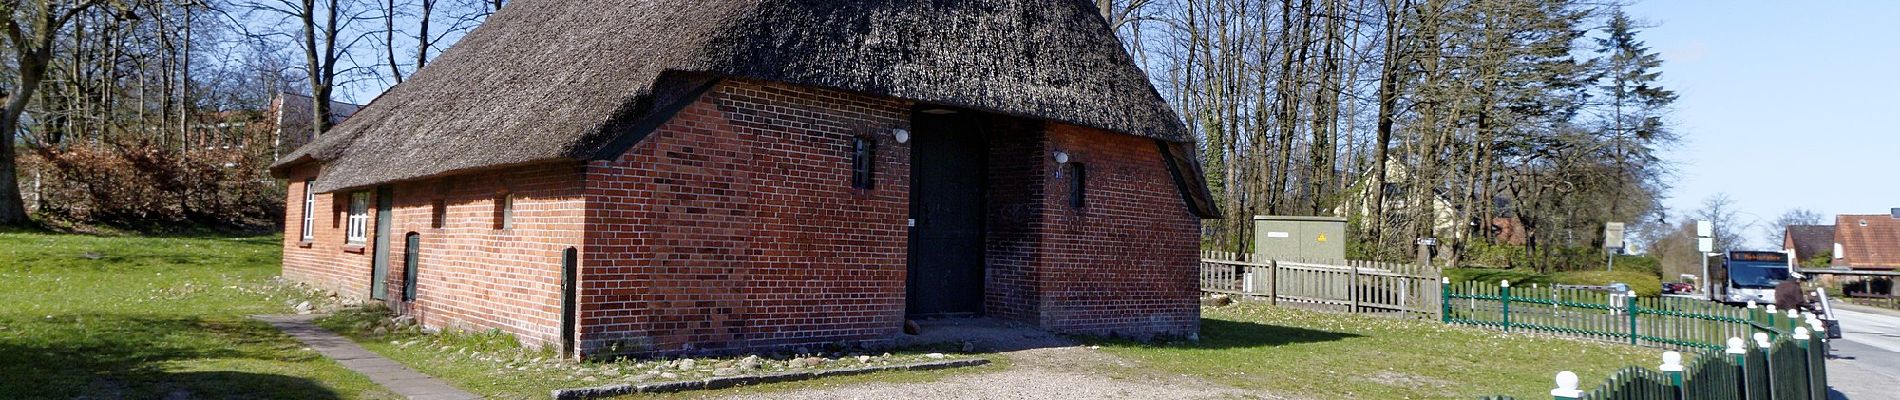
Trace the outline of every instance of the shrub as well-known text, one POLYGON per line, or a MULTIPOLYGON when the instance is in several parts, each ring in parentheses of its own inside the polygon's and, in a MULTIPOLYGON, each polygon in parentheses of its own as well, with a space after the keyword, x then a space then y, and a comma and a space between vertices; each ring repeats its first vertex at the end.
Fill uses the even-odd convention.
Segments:
POLYGON ((126 141, 37 148, 21 153, 22 182, 35 188, 38 218, 59 225, 94 225, 150 231, 175 231, 181 228, 202 227, 260 230, 281 224, 284 196, 283 184, 271 178, 265 171, 271 155, 239 147, 223 146, 187 150, 146 141, 126 141))
POLYGON ((1454 283, 1475 282, 1494 285, 1504 280, 1509 280, 1513 285, 1550 284, 1550 276, 1525 269, 1464 268, 1453 268, 1444 270, 1444 275, 1454 283))
POLYGON ((1661 292, 1661 280, 1656 276, 1645 272, 1622 270, 1613 271, 1573 271, 1557 273, 1551 276, 1552 283, 1570 285, 1608 285, 1612 283, 1625 283, 1640 296, 1649 297, 1659 296, 1661 292))

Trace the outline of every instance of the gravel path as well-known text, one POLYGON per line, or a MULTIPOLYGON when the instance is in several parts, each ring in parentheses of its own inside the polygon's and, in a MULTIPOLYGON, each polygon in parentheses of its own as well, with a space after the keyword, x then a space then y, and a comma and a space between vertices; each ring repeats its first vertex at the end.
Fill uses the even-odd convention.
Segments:
POLYGON ((731 399, 853 399, 882 400, 906 398, 953 399, 1171 399, 1282 398, 1271 394, 1250 392, 1185 376, 1171 375, 1141 368, 1130 361, 1055 337, 998 332, 983 332, 992 340, 984 342, 984 350, 1005 350, 998 353, 1008 357, 1012 365, 1006 370, 976 374, 955 375, 931 382, 901 383, 877 382, 727 397, 731 399))

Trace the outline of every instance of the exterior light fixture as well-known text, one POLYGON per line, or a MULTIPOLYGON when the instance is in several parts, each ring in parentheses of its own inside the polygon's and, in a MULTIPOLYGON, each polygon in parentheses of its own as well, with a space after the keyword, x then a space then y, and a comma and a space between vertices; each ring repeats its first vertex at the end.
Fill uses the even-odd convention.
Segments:
POLYGON ((908 130, 903 128, 894 128, 892 132, 896 142, 902 144, 907 143, 910 137, 910 134, 908 130))
POLYGON ((1057 150, 1059 151, 1054 152, 1053 157, 1056 162, 1060 164, 1064 164, 1068 163, 1070 159, 1069 154, 1063 151, 1057 150))

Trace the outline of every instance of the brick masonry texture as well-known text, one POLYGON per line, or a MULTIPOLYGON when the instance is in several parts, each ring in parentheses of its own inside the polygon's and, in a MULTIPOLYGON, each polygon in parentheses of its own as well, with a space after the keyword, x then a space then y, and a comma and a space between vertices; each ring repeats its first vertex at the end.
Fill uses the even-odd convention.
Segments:
MULTIPOLYGON (((880 340, 899 335, 904 319, 911 149, 893 138, 893 129, 908 128, 913 104, 902 100, 747 80, 725 80, 614 160, 522 166, 395 185, 387 304, 416 316, 426 327, 503 330, 531 345, 557 345, 561 337, 561 255, 568 247, 580 250, 577 338, 586 355, 702 353, 880 340), (851 187, 851 141, 858 136, 877 141, 876 182, 872 190, 851 187), (404 234, 421 236, 417 300, 401 302, 404 234), (505 194, 515 198, 512 227, 498 229, 496 203, 505 194), (433 227, 437 203, 445 205, 444 227, 433 227)), ((1141 336, 1157 334, 1191 335, 1198 330, 1196 275, 1198 220, 1189 214, 1153 140, 1064 124, 987 116, 988 145, 985 311, 991 316, 1027 321, 1057 332, 1141 336), (1068 204, 1069 176, 1050 156, 1058 149, 1088 167, 1088 205, 1078 209, 1068 204)), ((291 170, 287 202, 284 277, 366 301, 373 248, 351 251, 344 245, 348 193, 319 194, 315 242, 300 242, 303 183, 316 169, 291 170)))
MULTIPOLYGON (((559 342, 561 254, 566 248, 580 246, 584 203, 580 190, 581 165, 573 163, 531 166, 394 185, 386 303, 417 317, 427 327, 478 330, 497 329, 514 334, 532 346, 559 342), (401 302, 406 234, 420 235, 416 300, 401 302), (495 202, 510 193, 515 199, 511 229, 498 229, 495 202), (446 205, 442 228, 432 226, 437 201, 446 205)), ((351 301, 369 301, 376 214, 373 188, 370 209, 372 236, 361 251, 346 251, 345 236, 349 192, 317 195, 316 241, 306 244, 300 242, 303 183, 315 170, 294 171, 290 178, 283 273, 286 278, 330 290, 351 301)))
POLYGON ((882 338, 897 333, 902 325, 908 207, 907 148, 894 140, 892 129, 908 127, 910 103, 840 92, 729 80, 680 112, 617 160, 594 162, 587 167, 588 233, 582 291, 582 347, 612 352, 663 353, 730 350, 882 338), (869 137, 879 142, 874 189, 852 189, 849 156, 853 137, 869 137))

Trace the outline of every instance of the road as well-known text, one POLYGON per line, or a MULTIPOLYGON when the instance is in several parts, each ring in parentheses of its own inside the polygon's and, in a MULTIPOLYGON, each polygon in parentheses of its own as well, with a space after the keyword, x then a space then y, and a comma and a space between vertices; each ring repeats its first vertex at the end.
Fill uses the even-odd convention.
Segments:
POLYGON ((1882 310, 1856 306, 1836 304, 1834 313, 1841 321, 1843 338, 1831 342, 1832 356, 1828 364, 1829 384, 1835 389, 1831 398, 1856 400, 1871 399, 1900 399, 1893 384, 1900 381, 1900 311, 1882 310))

